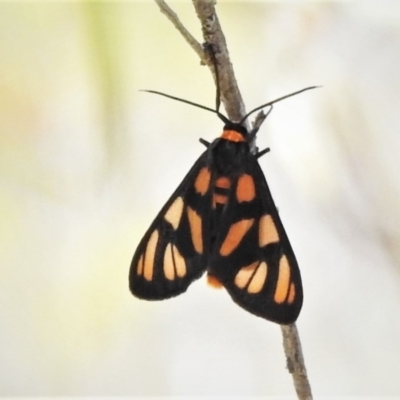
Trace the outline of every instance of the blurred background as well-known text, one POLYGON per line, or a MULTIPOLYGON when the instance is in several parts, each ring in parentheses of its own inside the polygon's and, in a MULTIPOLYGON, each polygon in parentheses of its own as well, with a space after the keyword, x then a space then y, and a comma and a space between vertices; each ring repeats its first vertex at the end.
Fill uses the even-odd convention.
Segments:
MULTIPOLYGON (((138 90, 154 89, 213 107, 215 90, 210 73, 152 1, 74 2, 1 2, 0 13, 0 396, 243 396, 295 396, 290 374, 286 369, 279 326, 255 317, 236 306, 224 291, 211 290, 201 278, 183 296, 167 301, 150 303, 133 298, 129 292, 127 278, 132 254, 149 224, 204 148, 197 142, 200 137, 210 141, 221 133, 221 123, 214 114, 138 90)), ((305 300, 298 324, 311 385, 316 398, 400 396, 400 168, 399 161, 400 141, 400 7, 397 1, 329 2, 248 2, 220 0, 217 11, 225 32, 237 79, 248 110, 268 101, 310 85, 324 86, 277 104, 259 133, 258 146, 272 151, 260 160, 302 270, 305 300)), ((200 26, 190 2, 171 2, 172 7, 195 37, 202 43, 200 26)))

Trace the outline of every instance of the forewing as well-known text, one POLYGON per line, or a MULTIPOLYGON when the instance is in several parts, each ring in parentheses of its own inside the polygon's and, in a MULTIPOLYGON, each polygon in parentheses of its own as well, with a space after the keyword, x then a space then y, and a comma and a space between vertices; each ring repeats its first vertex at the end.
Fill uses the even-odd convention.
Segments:
POLYGON ((133 257, 130 270, 129 279, 130 290, 137 297, 149 300, 160 300, 172 297, 185 292, 190 283, 201 276, 205 270, 209 255, 209 215, 211 207, 211 171, 207 165, 207 151, 197 161, 155 219, 141 241, 133 257))
POLYGON ((210 264, 209 273, 222 283, 237 304, 253 314, 281 324, 293 323, 298 317, 302 305, 303 297, 300 273, 296 259, 273 200, 264 175, 255 157, 251 155, 243 172, 235 179, 225 208, 222 213, 219 234, 214 244, 210 264))

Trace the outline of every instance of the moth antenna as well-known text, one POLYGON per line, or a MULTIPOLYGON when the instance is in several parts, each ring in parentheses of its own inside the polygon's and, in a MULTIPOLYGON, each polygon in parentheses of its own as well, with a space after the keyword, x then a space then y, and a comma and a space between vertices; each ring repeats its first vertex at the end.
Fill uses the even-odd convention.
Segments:
POLYGON ((162 92, 151 90, 140 90, 141 92, 145 92, 155 94, 169 98, 173 100, 179 101, 196 107, 215 113, 216 113, 216 110, 210 108, 181 98, 166 94, 162 92))
POLYGON ((262 105, 257 107, 245 115, 239 123, 241 126, 245 120, 252 114, 257 111, 269 106, 271 106, 276 103, 283 100, 309 90, 317 88, 319 88, 322 86, 311 86, 295 92, 289 94, 281 97, 262 105))
POLYGON ((165 97, 194 106, 214 113, 222 120, 225 124, 230 123, 229 119, 223 115, 223 114, 218 111, 203 105, 187 100, 161 92, 152 90, 140 90, 140 91, 159 95, 165 97))

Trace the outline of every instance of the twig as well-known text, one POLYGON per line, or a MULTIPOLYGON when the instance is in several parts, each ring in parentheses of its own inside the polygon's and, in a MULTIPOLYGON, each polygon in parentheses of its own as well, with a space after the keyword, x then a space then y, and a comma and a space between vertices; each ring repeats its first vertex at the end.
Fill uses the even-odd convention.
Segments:
MULTIPOLYGON (((201 22, 204 40, 207 43, 212 45, 218 63, 219 71, 219 81, 221 92, 221 100, 223 103, 230 121, 239 121, 246 114, 244 104, 237 84, 232 65, 230 60, 225 38, 220 25, 214 8, 215 0, 192 0, 198 17, 201 22)), ((215 81, 214 67, 211 59, 200 44, 193 36, 183 25, 173 10, 166 4, 164 0, 155 0, 161 11, 169 19, 200 58, 202 63, 206 64, 211 69, 215 81)))
POLYGON ((281 329, 283 337, 283 341, 284 349, 287 361, 287 367, 293 378, 295 388, 299 399, 302 400, 313 400, 310 384, 308 379, 302 351, 302 348, 296 325, 295 323, 288 325, 281 325, 281 329))
MULTIPOLYGON (((192 0, 198 17, 201 21, 203 36, 205 42, 212 45, 218 64, 219 78, 219 82, 221 93, 221 99, 225 107, 229 119, 233 121, 240 121, 245 114, 246 116, 245 108, 236 80, 230 59, 225 38, 220 25, 215 9, 216 0, 192 0)), ((284 349, 287 360, 287 367, 293 378, 295 389, 300 400, 312 400, 311 388, 307 376, 299 335, 295 324, 289 325, 281 325, 284 349)), ((177 16, 163 0, 155 0, 162 12, 167 16, 182 35, 199 56, 202 62, 210 67, 215 80, 215 73, 212 61, 202 47, 187 30, 179 20, 177 16)), ((259 126, 265 118, 265 114, 261 113, 257 117, 254 126, 259 126)))
POLYGON ((172 23, 192 48, 198 55, 203 63, 207 63, 206 62, 207 57, 201 45, 191 34, 184 26, 179 19, 175 12, 166 4, 164 0, 154 0, 157 4, 162 12, 172 23))
MULTIPOLYGON (((221 100, 225 107, 229 119, 233 121, 240 121, 246 113, 244 103, 238 87, 233 68, 230 59, 225 37, 219 22, 214 6, 216 2, 215 0, 192 0, 195 9, 202 26, 203 37, 205 42, 212 45, 218 65, 219 79, 219 84, 221 92, 221 100)), ((210 61, 208 64, 213 70, 213 66, 210 61)))

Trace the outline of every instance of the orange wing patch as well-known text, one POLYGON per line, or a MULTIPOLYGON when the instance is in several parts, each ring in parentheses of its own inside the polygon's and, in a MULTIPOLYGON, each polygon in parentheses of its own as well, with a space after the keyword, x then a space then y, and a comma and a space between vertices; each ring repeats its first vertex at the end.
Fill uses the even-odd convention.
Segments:
POLYGON ((202 223, 201 216, 194 210, 190 207, 188 205, 187 209, 187 213, 190 227, 190 231, 193 245, 197 253, 202 254, 203 252, 203 248, 202 227, 202 223))
POLYGON ((231 180, 228 178, 223 176, 216 179, 215 184, 215 189, 219 191, 218 192, 214 192, 213 197, 213 202, 214 206, 217 204, 226 204, 228 199, 228 189, 230 189, 231 185, 231 180))
POLYGON ((253 263, 240 269, 238 273, 236 274, 234 282, 237 287, 241 289, 243 289, 247 286, 257 267, 259 263, 258 261, 257 261, 253 263))
POLYGON ((138 275, 142 275, 143 273, 143 254, 142 254, 139 259, 139 261, 137 267, 137 273, 138 275))
POLYGON ((254 219, 243 219, 231 225, 227 235, 220 249, 220 255, 226 256, 232 253, 237 247, 245 235, 254 223, 254 219))
POLYGON ((290 268, 288 260, 286 255, 282 255, 279 264, 279 273, 278 278, 277 285, 275 290, 274 299, 276 303, 281 304, 286 300, 288 293, 290 282, 290 268))
POLYGON ((181 197, 177 197, 172 204, 166 213, 164 217, 165 220, 171 224, 175 231, 178 227, 181 219, 184 203, 183 198, 181 197))
POLYGON ((184 259, 175 245, 171 243, 169 243, 166 248, 164 255, 164 265, 163 263, 164 274, 167 279, 172 281, 178 277, 183 278, 186 274, 186 264, 184 259))
POLYGON ((171 247, 171 243, 169 243, 166 248, 164 255, 164 261, 163 266, 165 278, 171 281, 175 279, 175 271, 173 255, 173 251, 171 247))
POLYGON ((236 196, 239 203, 252 201, 255 197, 256 196, 255 187, 254 181, 251 175, 247 174, 242 174, 239 178, 237 185, 236 192, 236 196))
POLYGON ((266 262, 261 262, 257 261, 253 263, 240 269, 235 278, 234 283, 238 288, 243 289, 247 287, 247 291, 252 294, 255 294, 260 292, 264 286, 267 277, 268 269, 266 262))
POLYGON ((184 257, 181 254, 177 248, 178 247, 173 246, 172 249, 173 249, 173 253, 175 264, 175 265, 177 276, 181 278, 185 276, 187 271, 186 264, 184 257))
POLYGON ((259 228, 259 247, 263 247, 269 244, 279 242, 279 236, 274 222, 271 215, 267 214, 260 217, 259 228))
POLYGON ((223 177, 219 177, 215 182, 215 186, 219 188, 225 189, 229 189, 231 185, 231 181, 229 178, 222 176, 223 177))
POLYGON ((203 167, 200 171, 195 181, 194 185, 196 192, 202 195, 205 195, 208 190, 210 184, 211 174, 209 168, 205 167, 203 167))
POLYGON ((258 268, 252 278, 249 285, 248 284, 247 290, 248 292, 253 294, 258 293, 261 291, 264 286, 267 276, 267 274, 268 270, 267 265, 265 261, 261 262, 258 268))
POLYGON ((155 255, 159 236, 157 229, 150 236, 144 254, 142 254, 139 260, 137 267, 137 275, 143 275, 147 281, 151 281, 153 277, 153 271, 155 255))
POLYGON ((226 195, 219 194, 215 194, 214 192, 213 199, 213 203, 216 204, 226 204, 227 200, 228 199, 226 195))
POLYGON ((290 305, 291 304, 294 302, 296 292, 295 291, 295 287, 293 281, 290 285, 290 288, 288 297, 287 301, 290 305))

